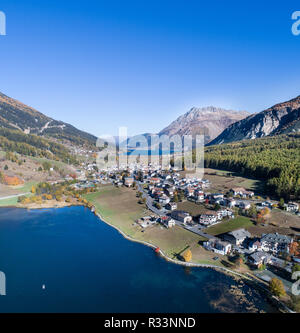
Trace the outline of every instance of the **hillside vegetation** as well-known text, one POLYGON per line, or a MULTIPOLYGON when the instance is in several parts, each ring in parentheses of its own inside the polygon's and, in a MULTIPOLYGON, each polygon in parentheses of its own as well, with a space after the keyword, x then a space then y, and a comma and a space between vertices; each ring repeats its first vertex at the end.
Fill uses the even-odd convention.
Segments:
POLYGON ((80 130, 69 124, 51 118, 38 111, 33 108, 5 95, 0 92, 0 127, 10 129, 19 130, 22 132, 29 134, 34 134, 40 136, 54 138, 62 140, 72 144, 84 146, 90 149, 94 149, 95 147, 97 138, 90 134, 80 130))
POLYGON ((56 160, 60 160, 68 163, 76 164, 76 159, 68 151, 64 146, 60 144, 44 138, 35 135, 29 134, 25 134, 21 131, 8 129, 4 128, 0 128, 0 148, 7 152, 15 152, 23 155, 37 157, 44 157, 48 159, 56 160))
POLYGON ((205 168, 211 168, 220 169, 237 172, 248 177, 252 177, 266 180, 266 191, 271 194, 288 199, 300 199, 300 134, 290 134, 251 140, 245 140, 228 144, 217 145, 205 148, 205 168))

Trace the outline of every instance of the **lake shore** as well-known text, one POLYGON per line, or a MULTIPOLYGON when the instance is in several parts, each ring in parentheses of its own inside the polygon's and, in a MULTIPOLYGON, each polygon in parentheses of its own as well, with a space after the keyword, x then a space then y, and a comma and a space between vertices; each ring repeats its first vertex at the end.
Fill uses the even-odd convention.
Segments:
MULTIPOLYGON (((206 268, 213 269, 224 274, 228 275, 234 279, 238 281, 242 281, 252 287, 262 292, 270 304, 276 308, 279 312, 290 313, 295 313, 290 309, 283 303, 279 299, 274 296, 270 295, 266 287, 263 287, 262 283, 258 281, 258 279, 253 276, 245 275, 235 271, 222 267, 214 265, 197 263, 190 262, 186 262, 173 259, 168 256, 159 248, 159 255, 167 261, 175 264, 187 267, 193 267, 206 268)), ((157 247, 151 243, 140 240, 135 239, 131 237, 126 234, 119 228, 112 224, 108 222, 102 217, 100 213, 93 212, 99 217, 100 221, 105 223, 116 230, 126 239, 130 241, 139 243, 147 246, 156 251, 157 247)))
MULTIPOLYGON (((208 263, 187 262, 171 258, 169 254, 159 248, 158 254, 167 261, 175 264, 187 267, 192 267, 209 268, 230 276, 235 279, 241 280, 245 283, 252 287, 260 290, 266 297, 272 305, 278 310, 282 312, 292 312, 289 308, 278 299, 270 294, 267 289, 266 285, 253 276, 248 274, 244 274, 228 268, 208 263)), ((99 207, 96 207, 96 211, 93 212, 100 220, 116 230, 127 240, 145 245, 155 250, 159 247, 152 242, 136 238, 126 232, 126 228, 122 228, 113 223, 109 222, 106 217, 103 216, 99 207)), ((58 202, 55 200, 44 201, 42 204, 35 203, 29 204, 20 204, 9 206, 12 207, 35 210, 36 209, 63 208, 64 207, 79 206, 83 204, 78 204, 63 202, 58 202)))

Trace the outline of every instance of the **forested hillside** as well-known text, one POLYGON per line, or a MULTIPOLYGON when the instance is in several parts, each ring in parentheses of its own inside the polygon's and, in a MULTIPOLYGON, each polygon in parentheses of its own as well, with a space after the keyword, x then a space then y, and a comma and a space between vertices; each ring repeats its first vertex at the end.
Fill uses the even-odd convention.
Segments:
POLYGON ((210 168, 222 169, 237 172, 250 177, 266 180, 266 191, 271 194, 276 194, 277 197, 283 197, 286 199, 300 199, 300 134, 290 134, 252 140, 246 140, 228 144, 224 144, 205 148, 205 167, 210 168))
POLYGON ((16 152, 23 155, 32 156, 44 157, 50 159, 56 160, 60 160, 74 164, 76 164, 76 160, 68 151, 64 146, 60 144, 44 138, 35 135, 29 134, 24 134, 23 132, 16 130, 12 130, 4 128, 0 128, 0 149, 5 151, 12 152, 16 152))

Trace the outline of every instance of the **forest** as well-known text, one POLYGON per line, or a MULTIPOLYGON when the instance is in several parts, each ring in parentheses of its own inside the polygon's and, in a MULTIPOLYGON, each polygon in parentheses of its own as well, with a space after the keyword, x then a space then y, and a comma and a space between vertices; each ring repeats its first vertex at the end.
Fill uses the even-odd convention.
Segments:
POLYGON ((30 156, 44 157, 50 159, 56 160, 60 160, 74 164, 77 164, 75 157, 70 154, 64 146, 56 142, 43 138, 39 136, 30 134, 26 134, 20 131, 3 128, 0 128, 0 148, 7 152, 15 152, 23 155, 30 156))
POLYGON ((250 140, 245 140, 228 144, 217 145, 208 147, 205 147, 205 167, 232 171, 248 177, 265 180, 265 191, 271 195, 288 200, 300 198, 300 134, 289 134, 250 140))

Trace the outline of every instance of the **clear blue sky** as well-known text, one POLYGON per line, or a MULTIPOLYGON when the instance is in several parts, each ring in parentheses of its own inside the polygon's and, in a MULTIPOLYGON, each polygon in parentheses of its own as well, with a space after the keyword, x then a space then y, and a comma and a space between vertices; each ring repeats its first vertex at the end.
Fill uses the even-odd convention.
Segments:
POLYGON ((135 1, 97 0, 2 0, 0 4, 0 10, 7 14, 7 36, 0 36, 0 91, 36 108, 51 117, 68 122, 95 135, 116 134, 118 126, 129 126, 129 134, 158 131, 192 107, 211 105, 253 112, 258 112, 274 104, 300 95, 300 38, 291 34, 292 12, 300 9, 300 1, 246 1, 141 0, 135 1))

